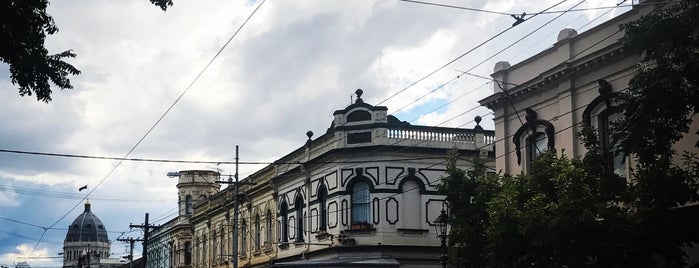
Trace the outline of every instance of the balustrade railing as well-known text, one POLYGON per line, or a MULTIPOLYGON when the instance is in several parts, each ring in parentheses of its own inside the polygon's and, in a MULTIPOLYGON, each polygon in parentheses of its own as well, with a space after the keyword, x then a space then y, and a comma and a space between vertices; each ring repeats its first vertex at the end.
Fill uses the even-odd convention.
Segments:
POLYGON ((494 142, 494 133, 491 131, 479 132, 468 129, 444 128, 437 128, 433 127, 427 128, 422 128, 413 127, 409 128, 389 128, 387 131, 387 137, 393 139, 417 140, 428 141, 450 142, 474 144, 490 144, 494 142), (478 133, 483 133, 483 140, 477 142, 478 133))

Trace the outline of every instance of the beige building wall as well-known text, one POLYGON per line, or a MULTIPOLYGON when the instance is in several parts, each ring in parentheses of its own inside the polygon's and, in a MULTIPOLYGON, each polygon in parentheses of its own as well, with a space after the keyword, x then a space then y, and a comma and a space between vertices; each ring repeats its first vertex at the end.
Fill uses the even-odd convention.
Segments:
MULTIPOLYGON (((626 50, 620 41, 624 36, 619 26, 624 23, 636 19, 652 10, 653 6, 645 5, 635 7, 631 10, 611 20, 580 34, 571 29, 563 29, 558 36, 558 40, 551 48, 512 66, 504 62, 498 63, 492 76, 505 90, 495 84, 494 94, 479 102, 494 111, 496 150, 496 167, 506 173, 515 174, 526 171, 529 160, 526 150, 527 139, 535 130, 529 129, 519 136, 521 147, 519 161, 515 144, 515 135, 526 122, 526 108, 535 111, 537 119, 549 122, 553 127, 553 136, 555 148, 570 156, 579 156, 587 152, 577 136, 583 125, 583 113, 595 98, 600 97, 598 80, 604 80, 610 84, 612 92, 620 92, 626 90, 630 80, 636 72, 636 65, 641 57, 626 50)), ((592 109, 592 125, 596 127, 596 117, 605 105, 592 109)))

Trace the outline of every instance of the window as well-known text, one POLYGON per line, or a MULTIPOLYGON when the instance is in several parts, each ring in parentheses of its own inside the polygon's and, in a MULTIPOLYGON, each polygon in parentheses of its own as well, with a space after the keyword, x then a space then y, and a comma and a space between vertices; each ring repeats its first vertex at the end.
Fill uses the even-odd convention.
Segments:
POLYGON ((218 244, 217 243, 217 238, 216 231, 214 231, 212 237, 212 249, 213 259, 216 259, 217 249, 218 244))
POLYGON ((203 262, 204 260, 205 262, 208 257, 207 252, 207 241, 206 236, 203 236, 202 245, 202 258, 203 262))
POLYGON ((192 242, 185 242, 185 247, 184 245, 185 250, 184 263, 186 265, 191 265, 192 248, 191 243, 192 242))
POLYGON ((418 179, 411 179, 409 176, 404 182, 401 188, 402 194, 401 192, 402 200, 402 206, 411 210, 412 211, 403 210, 402 214, 403 218, 403 228, 412 229, 419 229, 421 221, 421 201, 420 192, 421 188, 419 184, 414 180, 418 179))
POLYGON ((201 259, 201 246, 200 242, 199 237, 196 237, 194 245, 194 249, 193 262, 195 263, 199 263, 201 259))
POLYGON ((281 242, 288 242, 288 236, 289 238, 288 231, 289 227, 288 218, 288 206, 286 202, 283 202, 281 206, 280 212, 281 222, 280 232, 281 238, 281 242))
POLYGON ((615 153, 619 145, 614 143, 611 132, 613 123, 621 117, 621 114, 612 110, 607 110, 598 116, 599 136, 600 146, 603 155, 607 160, 608 165, 614 173, 622 177, 626 177, 626 167, 623 155, 615 153))
POLYGON ((299 242, 303 242, 304 240, 304 227, 303 223, 304 223, 303 209, 304 205, 303 203, 303 199, 301 196, 297 196, 296 201, 295 199, 296 220, 296 241, 299 242))
POLYGON ((372 114, 367 111, 363 110, 357 110, 348 114, 346 118, 347 122, 366 121, 371 120, 371 115, 372 114))
POLYGON ((224 258, 225 252, 225 244, 226 246, 225 239, 226 237, 223 226, 222 228, 221 226, 220 233, 220 237, 219 252, 220 258, 224 258))
POLYGON ((352 224, 369 224, 369 186, 366 182, 360 181, 355 183, 352 187, 351 202, 352 203, 351 212, 352 224))
POLYGON ((513 143, 514 141, 517 164, 521 164, 522 158, 522 148, 521 144, 524 143, 525 163, 527 167, 533 161, 538 158, 540 154, 549 149, 554 149, 554 129, 553 124, 545 120, 537 118, 537 113, 528 107, 525 111, 526 115, 525 116, 526 122, 517 130, 513 136, 513 143))
POLYGON ((241 253, 244 257, 245 256, 247 252, 246 248, 247 250, 247 224, 245 220, 243 218, 241 226, 241 253))
POLYGON ((596 115, 597 121, 598 138, 600 145, 601 156, 606 158, 608 167, 616 174, 626 178, 626 168, 625 161, 622 155, 614 154, 619 144, 615 144, 611 136, 611 131, 614 121, 618 120, 621 116, 619 108, 613 105, 619 93, 617 92, 612 92, 612 85, 604 79, 598 80, 599 87, 598 91, 600 95, 591 101, 587 106, 583 112, 583 121, 587 127, 594 127, 592 118, 596 115))
POLYGON ((318 223, 319 225, 319 230, 324 231, 327 229, 327 191, 325 187, 326 186, 321 186, 319 191, 318 193, 319 215, 318 223))
POLYGON ((266 217, 266 226, 267 230, 266 235, 266 241, 271 242, 272 240, 272 227, 273 229, 272 222, 272 214, 270 210, 267 210, 266 217))
POLYGON ((254 243, 255 245, 255 249, 260 249, 261 231, 260 222, 260 218, 259 214, 256 214, 255 217, 255 239, 254 243))
POLYGON ((193 204, 192 197, 191 195, 187 195, 185 199, 185 215, 191 215, 192 213, 193 204))
POLYGON ((528 137, 527 142, 527 147, 528 163, 530 166, 532 162, 539 158, 539 156, 547 150, 548 139, 545 133, 538 132, 528 137))

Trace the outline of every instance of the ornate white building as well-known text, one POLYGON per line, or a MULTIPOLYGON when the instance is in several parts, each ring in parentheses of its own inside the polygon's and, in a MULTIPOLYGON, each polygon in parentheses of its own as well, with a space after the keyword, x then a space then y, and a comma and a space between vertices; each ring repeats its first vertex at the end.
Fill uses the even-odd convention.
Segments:
POLYGON ((239 267, 315 267, 319 265, 331 266, 364 267, 369 263, 383 267, 439 267, 439 243, 432 223, 441 210, 444 197, 438 194, 436 187, 444 174, 447 152, 454 149, 460 156, 459 167, 468 169, 472 158, 481 157, 492 167, 494 133, 480 128, 468 129, 414 126, 387 114, 387 107, 365 104, 358 89, 356 103, 335 112, 333 122, 327 132, 314 140, 312 132, 307 133, 308 139, 304 145, 280 158, 270 165, 242 180, 239 190, 239 219, 236 225, 234 221, 234 199, 231 187, 196 203, 191 221, 194 229, 193 268, 232 267, 235 260, 239 267), (233 235, 233 226, 238 226, 238 237, 233 235), (233 250, 235 241, 239 244, 237 253, 233 250))
POLYGON ((83 212, 76 218, 68 228, 63 248, 63 268, 73 267, 78 268, 80 263, 84 267, 99 267, 101 259, 105 259, 109 257, 110 251, 110 243, 106 228, 98 217, 92 213, 90 201, 86 201, 83 212))

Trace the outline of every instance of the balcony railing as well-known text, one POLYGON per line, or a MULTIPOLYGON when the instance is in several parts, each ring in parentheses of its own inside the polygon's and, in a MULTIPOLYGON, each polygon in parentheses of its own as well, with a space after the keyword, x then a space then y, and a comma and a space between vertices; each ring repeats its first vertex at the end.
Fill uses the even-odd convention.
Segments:
POLYGON ((393 128, 387 129, 387 137, 391 139, 417 140, 424 141, 448 142, 484 145, 491 144, 494 142, 494 131, 479 131, 467 129, 431 127, 413 126, 409 127, 393 128))

